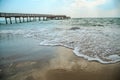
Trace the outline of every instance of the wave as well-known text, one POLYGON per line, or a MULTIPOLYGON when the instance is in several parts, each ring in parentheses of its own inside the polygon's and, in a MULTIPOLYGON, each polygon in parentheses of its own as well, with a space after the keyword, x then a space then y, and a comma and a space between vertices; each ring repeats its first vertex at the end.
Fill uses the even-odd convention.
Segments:
POLYGON ((73 51, 76 55, 84 58, 91 61, 95 60, 100 62, 103 63, 114 63, 120 61, 120 37, 118 35, 120 34, 117 29, 113 29, 109 28, 107 30, 91 29, 78 29, 78 28, 74 30, 71 30, 71 28, 67 30, 58 31, 50 33, 49 34, 48 38, 51 37, 51 39, 46 39, 41 42, 40 41, 40 45, 49 45, 56 46, 60 45, 58 46, 63 46, 73 49, 73 51), (54 34, 55 35, 50 35, 50 34, 54 34))
POLYGON ((50 28, 52 29, 46 28, 35 29, 25 30, 2 30, 1 29, 0 34, 5 34, 22 35, 27 38, 32 38, 36 39, 40 41, 40 45, 60 46, 62 46, 73 49, 73 53, 75 53, 75 55, 79 56, 91 61, 99 61, 101 63, 114 63, 120 61, 120 31, 119 27, 72 27, 68 29, 60 28, 50 28))

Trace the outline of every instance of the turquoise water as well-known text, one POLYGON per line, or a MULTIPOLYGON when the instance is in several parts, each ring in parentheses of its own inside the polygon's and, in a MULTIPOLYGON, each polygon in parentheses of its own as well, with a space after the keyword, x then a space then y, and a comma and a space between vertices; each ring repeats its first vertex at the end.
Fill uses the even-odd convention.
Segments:
MULTIPOLYGON (((78 19, 60 20, 41 21, 25 23, 11 24, 1 24, 0 27, 0 55, 2 59, 3 57, 18 54, 30 53, 29 55, 33 53, 31 50, 34 49, 32 50, 40 48, 41 50, 45 50, 44 47, 42 47, 42 49, 40 46, 56 46, 56 45, 68 47, 68 48, 72 49, 74 54, 78 56, 82 57, 88 60, 94 60, 98 61, 102 63, 114 63, 120 61, 120 18, 76 18, 78 19)), ((38 52, 40 51, 39 49, 38 52)))

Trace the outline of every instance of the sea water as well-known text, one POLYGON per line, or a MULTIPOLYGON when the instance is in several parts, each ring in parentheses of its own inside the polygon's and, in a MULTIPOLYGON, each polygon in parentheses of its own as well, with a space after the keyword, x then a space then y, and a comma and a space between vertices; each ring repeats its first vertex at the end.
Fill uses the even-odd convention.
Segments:
MULTIPOLYGON (((11 51, 13 50, 9 50, 9 44, 7 44, 7 41, 13 39, 13 36, 21 36, 20 40, 19 42, 23 42, 25 40, 30 39, 32 39, 28 41, 33 44, 36 43, 35 41, 32 41, 33 39, 37 41, 37 44, 40 46, 63 46, 72 49, 74 54, 85 59, 92 61, 97 61, 101 63, 112 63, 119 62, 120 60, 120 18, 73 18, 75 19, 61 20, 55 20, 41 21, 25 23, 11 24, 1 24, 0 27, 0 54, 8 53, 7 52, 7 50, 11 51), (24 38, 23 41, 22 40, 21 38, 24 38)), ((12 43, 10 44, 19 44, 16 42, 12 43)), ((11 49, 14 49, 15 47, 16 46, 12 47, 11 45, 11 49)), ((17 52, 21 52, 18 48, 17 52)))

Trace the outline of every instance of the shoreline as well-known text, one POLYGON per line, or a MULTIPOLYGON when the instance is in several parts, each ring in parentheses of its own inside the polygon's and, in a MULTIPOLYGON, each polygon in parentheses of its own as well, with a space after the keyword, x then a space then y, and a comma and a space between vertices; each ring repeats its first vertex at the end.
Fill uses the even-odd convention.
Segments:
MULTIPOLYGON (((46 56, 44 59, 36 60, 26 61, 14 63, 10 65, 9 65, 4 69, 4 74, 7 72, 5 76, 3 75, 5 77, 7 77, 7 80, 119 80, 120 68, 120 62, 112 64, 103 64, 96 61, 89 61, 79 57, 75 55, 74 54, 71 49, 65 48, 66 47, 57 46, 54 51, 55 51, 53 55, 53 52, 49 53, 55 57, 53 57, 49 59, 48 60, 46 56)), ((1 75, 2 70, 1 68, 0 73, 1 75)), ((47 53, 42 53, 45 54, 47 53)), ((4 80, 4 78, 2 79, 4 80)))

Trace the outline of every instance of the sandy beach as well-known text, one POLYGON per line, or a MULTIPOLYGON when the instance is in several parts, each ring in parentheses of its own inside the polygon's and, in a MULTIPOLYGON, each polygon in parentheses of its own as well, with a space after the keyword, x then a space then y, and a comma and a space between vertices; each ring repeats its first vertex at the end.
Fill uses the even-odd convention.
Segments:
MULTIPOLYGON (((119 62, 114 64, 102 64, 98 62, 94 61, 89 61, 79 57, 75 56, 71 49, 66 48, 64 47, 60 47, 58 46, 54 51, 54 55, 53 53, 49 53, 54 57, 48 59, 47 57, 43 59, 37 60, 26 61, 16 62, 14 63, 1 66, 0 73, 1 77, 0 75, 1 80, 119 80, 120 78, 119 73, 120 75, 120 64, 119 62)), ((47 53, 42 53, 45 54, 47 53)))

